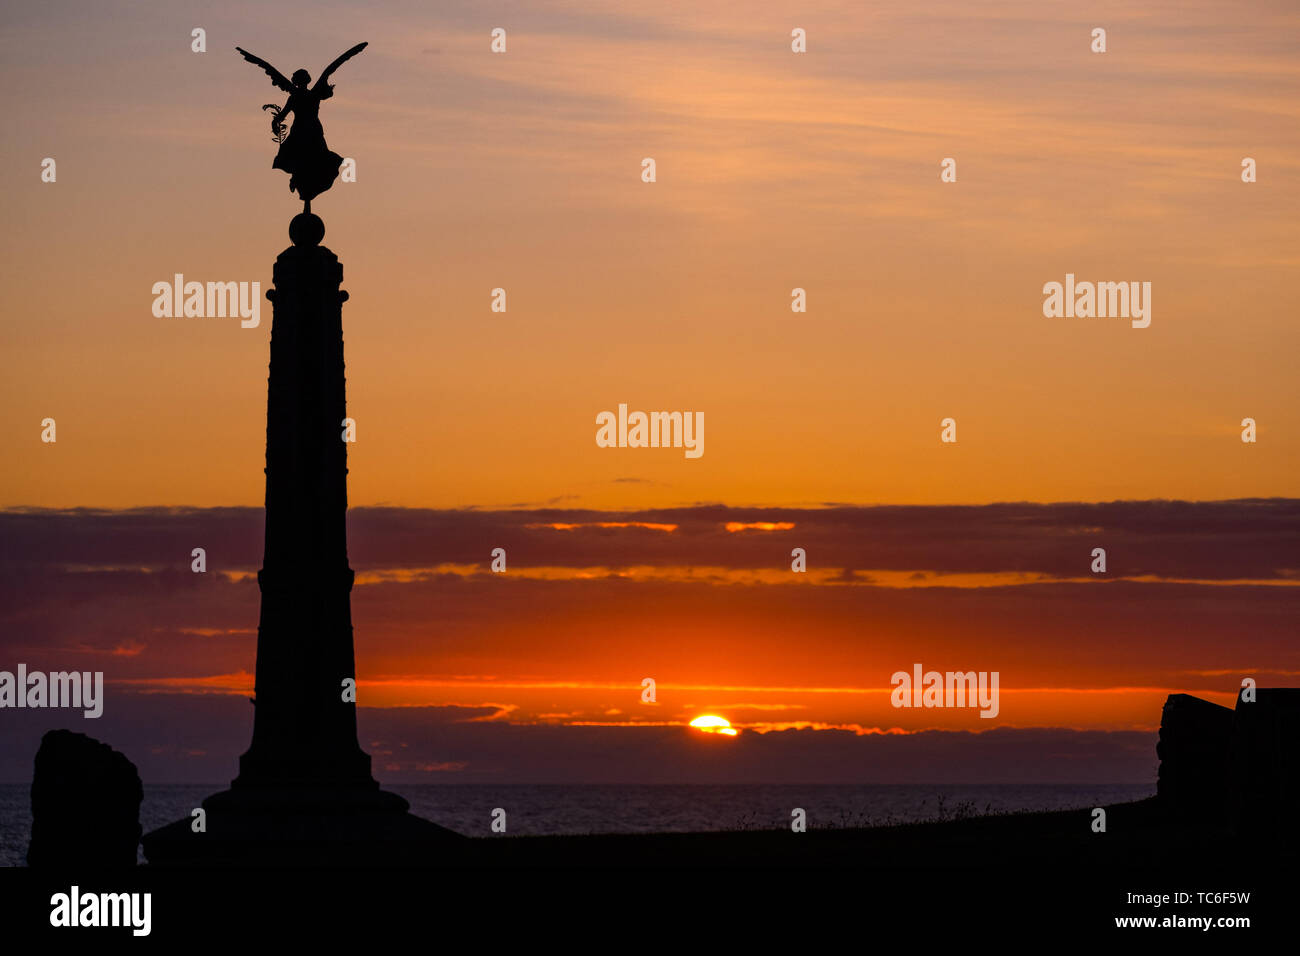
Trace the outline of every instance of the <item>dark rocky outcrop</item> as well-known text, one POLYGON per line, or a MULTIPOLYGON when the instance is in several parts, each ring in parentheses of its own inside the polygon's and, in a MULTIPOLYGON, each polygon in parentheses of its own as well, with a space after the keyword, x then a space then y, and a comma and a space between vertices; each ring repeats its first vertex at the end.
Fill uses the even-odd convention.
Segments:
POLYGON ((1157 788, 1158 801, 1164 813, 1173 818, 1195 819, 1210 827, 1230 825, 1234 832, 1272 841, 1297 842, 1300 833, 1300 689, 1252 689, 1253 699, 1245 699, 1246 691, 1239 692, 1235 711, 1186 694, 1170 695, 1163 709, 1157 753, 1160 759, 1157 788))
POLYGON ((27 859, 30 866, 50 869, 70 867, 135 867, 141 832, 139 812, 143 794, 141 782, 135 766, 124 755, 84 734, 56 729, 45 734, 35 759, 35 770, 31 793, 33 824, 27 859))
POLYGON ((1241 834, 1295 841, 1300 833, 1300 689, 1257 689, 1254 702, 1243 701, 1239 695, 1234 717, 1230 757, 1230 803, 1234 828, 1241 834))
POLYGON ((1157 782, 1158 799, 1168 812, 1184 817, 1205 811, 1207 805, 1223 808, 1228 792, 1229 750, 1233 727, 1233 710, 1188 694, 1171 694, 1163 707, 1157 750, 1160 761, 1157 782))

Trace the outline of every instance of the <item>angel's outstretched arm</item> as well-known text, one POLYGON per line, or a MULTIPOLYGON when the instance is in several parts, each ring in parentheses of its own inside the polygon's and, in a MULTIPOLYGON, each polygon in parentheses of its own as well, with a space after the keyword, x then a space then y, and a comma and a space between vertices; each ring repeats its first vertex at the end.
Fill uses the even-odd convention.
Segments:
POLYGON ((289 93, 295 91, 292 82, 266 61, 236 46, 237 51, 249 62, 256 64, 266 72, 270 78, 273 85, 289 93))

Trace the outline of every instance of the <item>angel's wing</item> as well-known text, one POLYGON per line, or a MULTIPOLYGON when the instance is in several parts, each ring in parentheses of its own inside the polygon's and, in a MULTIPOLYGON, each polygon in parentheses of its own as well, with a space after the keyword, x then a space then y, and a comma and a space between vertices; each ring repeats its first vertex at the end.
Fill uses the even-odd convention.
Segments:
POLYGON ((368 42, 362 42, 351 48, 342 54, 324 69, 313 89, 322 88, 327 85, 327 81, 331 74, 346 61, 360 52, 368 45, 368 42))
POLYGON ((266 72, 271 79, 272 84, 286 92, 291 93, 295 91, 291 82, 282 74, 266 61, 236 46, 237 51, 248 61, 257 65, 266 72))

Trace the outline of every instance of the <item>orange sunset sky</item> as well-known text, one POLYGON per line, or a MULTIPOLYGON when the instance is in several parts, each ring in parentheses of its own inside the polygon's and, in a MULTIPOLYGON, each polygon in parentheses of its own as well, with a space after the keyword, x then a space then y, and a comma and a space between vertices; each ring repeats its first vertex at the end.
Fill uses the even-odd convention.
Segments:
MULTIPOLYGON (((370 46, 340 69, 320 114, 331 149, 356 160, 357 176, 312 203, 344 268, 348 404, 358 435, 349 452, 350 534, 363 743, 391 773, 451 776, 476 764, 464 727, 680 726, 699 713, 723 713, 755 739, 787 731, 1053 731, 1129 735, 1114 747, 1145 755, 1165 694, 1187 690, 1229 705, 1244 674, 1266 685, 1295 684, 1300 377, 1295 376, 1300 180, 1300 11, 1291 3, 857 2, 82 4, 55 2, 0 12, 5 228, 0 235, 0 425, 8 437, 0 487, 5 592, 0 664, 97 669, 142 714, 162 700, 200 729, 197 699, 249 696, 257 620, 270 303, 253 330, 233 319, 155 318, 155 281, 258 281, 264 294, 298 203, 278 170, 263 105, 284 96, 233 51, 237 43, 287 72, 319 69, 356 41, 370 46), (1000 670, 1001 715, 894 709, 888 676, 917 662, 938 670, 1000 670), (619 407, 704 412, 706 450, 598 448, 595 415, 619 407), (1044 282, 1078 280, 1151 282, 1152 322, 1043 316, 1044 282), (407 720, 366 737, 368 707, 407 720), (210 573, 190 574, 190 548, 206 547, 210 573), (1108 548, 1106 577, 1089 571, 1093 547, 1108 548), (658 680, 659 703, 640 703, 641 678, 658 680), (790 572, 792 548, 808 550, 809 574, 790 572), (491 28, 507 29, 508 53, 490 53, 491 28), (489 572, 493 547, 508 550, 507 574, 489 572), (957 420, 958 442, 939 442, 943 418, 957 420), (939 181, 944 157, 957 159, 957 183, 939 181), (790 52, 794 27, 807 30, 808 53, 790 52), (57 183, 40 181, 42 158, 57 160, 57 183), (1096 26, 1108 31, 1107 53, 1089 51, 1096 26), (808 312, 790 311, 793 288, 807 290, 808 312), (207 53, 190 52, 193 28, 206 29, 207 53), (1257 161, 1258 182, 1241 182, 1242 158, 1257 161), (641 182, 642 158, 656 159, 657 182, 641 182), (1257 421, 1258 442, 1240 441, 1244 417, 1257 421), (45 417, 57 420, 57 443, 40 441, 45 417), (507 290, 508 312, 490 311, 496 287, 507 290)), ((186 742, 141 720, 120 729, 144 751, 199 761, 197 776, 225 773, 220 741, 186 742)), ((1033 741, 1006 762, 1012 776, 1066 745, 1033 741)), ((1145 766, 1099 758, 1083 772, 1143 777, 1145 766)), ((484 773, 510 774, 515 751, 504 746, 484 773)))

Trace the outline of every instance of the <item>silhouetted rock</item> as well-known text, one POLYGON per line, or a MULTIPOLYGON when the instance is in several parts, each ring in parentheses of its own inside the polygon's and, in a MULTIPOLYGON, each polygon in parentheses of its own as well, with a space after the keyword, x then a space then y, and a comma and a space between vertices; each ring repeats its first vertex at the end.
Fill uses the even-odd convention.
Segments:
POLYGON ((1239 693, 1235 711, 1189 695, 1169 695, 1163 711, 1157 753, 1161 759, 1156 792, 1165 814, 1194 818, 1216 827, 1229 820, 1236 833, 1274 841, 1300 842, 1300 689, 1254 689, 1255 700, 1243 700, 1244 690, 1239 693))
POLYGON ((1240 691, 1234 716, 1230 753, 1231 807, 1234 828, 1240 833, 1293 841, 1300 837, 1300 802, 1300 689, 1256 689, 1254 701, 1244 701, 1240 691))
POLYGON ((1224 818, 1228 787, 1228 757, 1233 728, 1233 710, 1186 694, 1171 694, 1163 707, 1157 751, 1160 761, 1157 784, 1158 799, 1166 811, 1181 815, 1211 813, 1220 821, 1224 818))
POLYGON ((143 794, 137 769, 124 755, 84 734, 56 729, 45 734, 37 754, 32 789, 32 836, 27 857, 29 866, 46 868, 127 867, 135 865, 142 830, 138 816, 143 794))

